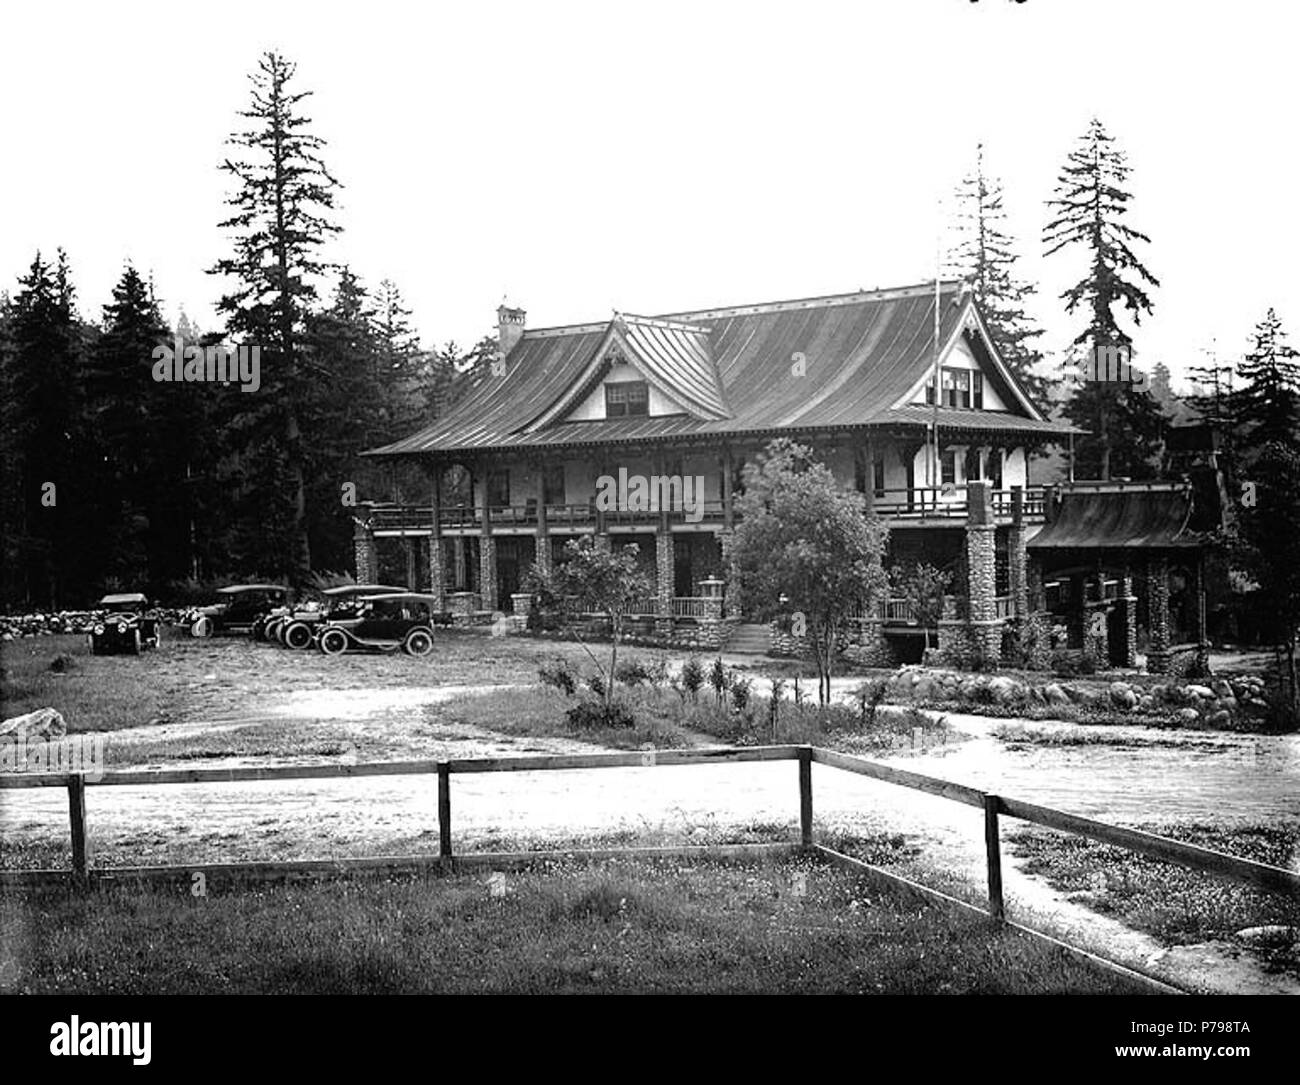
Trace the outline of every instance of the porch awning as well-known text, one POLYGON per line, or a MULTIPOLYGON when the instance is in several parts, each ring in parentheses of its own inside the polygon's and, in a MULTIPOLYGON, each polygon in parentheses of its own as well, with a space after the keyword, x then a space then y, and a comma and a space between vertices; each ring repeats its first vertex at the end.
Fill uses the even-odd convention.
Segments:
POLYGON ((1027 543, 1028 549, 1087 549, 1136 548, 1147 549, 1174 548, 1182 549, 1199 547, 1203 541, 1197 533, 1187 530, 1192 510, 1191 489, 1116 488, 1102 491, 1066 491, 1062 494, 1056 517, 1027 543))

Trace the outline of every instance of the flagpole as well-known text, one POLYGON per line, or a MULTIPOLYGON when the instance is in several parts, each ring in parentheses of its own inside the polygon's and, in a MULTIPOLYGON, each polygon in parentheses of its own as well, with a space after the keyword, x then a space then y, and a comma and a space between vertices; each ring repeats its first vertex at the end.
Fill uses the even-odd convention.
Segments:
POLYGON ((931 439, 932 449, 927 477, 929 486, 937 490, 941 476, 939 469, 939 450, 938 417, 941 386, 939 365, 940 353, 941 256, 942 230, 942 196, 936 202, 934 319, 933 324, 933 370, 932 375, 933 397, 931 425, 931 439))

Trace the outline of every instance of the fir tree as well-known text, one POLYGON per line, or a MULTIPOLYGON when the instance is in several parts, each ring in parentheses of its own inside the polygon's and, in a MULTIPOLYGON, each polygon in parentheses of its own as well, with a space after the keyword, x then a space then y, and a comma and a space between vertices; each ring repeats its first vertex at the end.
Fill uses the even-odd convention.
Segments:
POLYGON ((1005 362, 1036 401, 1041 402, 1046 396, 1046 382, 1034 369, 1043 357, 1033 344, 1043 331, 1034 327, 1024 307, 1036 291, 1032 285, 1017 278, 1015 242, 1005 229, 1002 182, 985 174, 982 143, 977 146, 976 169, 961 182, 957 192, 959 242, 950 250, 948 259, 961 276, 969 280, 991 336, 1005 362))
POLYGON ((1252 347, 1238 366, 1242 385, 1230 398, 1230 414, 1243 447, 1252 446, 1259 448, 1271 441, 1294 447, 1297 442, 1297 424, 1300 420, 1300 355, 1286 341, 1286 334, 1274 309, 1270 308, 1255 328, 1252 347))
POLYGON ((92 587, 97 552, 84 544, 94 533, 88 517, 95 454, 85 436, 84 356, 94 333, 77 319, 70 267, 62 249, 53 268, 37 254, 8 309, 6 337, 0 369, 0 428, 3 432, 3 528, 4 597, 12 604, 58 607, 77 603, 92 587))
MULTIPOLYGON (((1099 120, 1094 119, 1079 146, 1071 152, 1058 180, 1055 198, 1047 204, 1057 212, 1043 232, 1047 255, 1081 249, 1088 253, 1088 272, 1061 295, 1071 315, 1081 308, 1088 313, 1088 324, 1072 342, 1089 345, 1095 353, 1108 349, 1130 353, 1132 339, 1119 325, 1114 307, 1122 304, 1137 326, 1153 306, 1144 286, 1160 285, 1135 254, 1131 244, 1150 239, 1123 221, 1131 196, 1123 187, 1131 171, 1125 158, 1099 120)), ((1141 477, 1153 472, 1163 428, 1162 414, 1147 390, 1128 381, 1088 379, 1078 388, 1064 409, 1068 419, 1088 432, 1075 443, 1081 468, 1107 480, 1113 472, 1141 477)))
POLYGON ((128 263, 103 312, 103 331, 91 353, 86 383, 91 427, 86 439, 104 451, 96 470, 94 498, 102 528, 100 549, 111 561, 106 572, 124 586, 151 584, 156 591, 163 578, 156 561, 168 551, 168 543, 153 537, 159 496, 165 488, 165 452, 159 443, 161 417, 169 410, 176 385, 153 381, 153 351, 169 337, 150 284, 128 263))
POLYGON ((281 537, 268 539, 271 563, 301 582, 308 580, 311 564, 307 505, 305 411, 309 396, 309 360, 304 355, 305 322, 317 295, 314 283, 328 268, 318 254, 323 244, 340 229, 328 219, 338 185, 320 158, 323 140, 309 132, 310 120, 300 110, 309 93, 291 89, 296 66, 272 51, 263 55, 252 78, 251 108, 241 113, 250 125, 229 140, 241 153, 221 166, 239 185, 228 201, 235 212, 220 225, 234 232, 234 255, 219 261, 212 270, 235 279, 235 287, 218 303, 232 338, 262 349, 262 388, 255 404, 240 404, 258 423, 256 438, 262 449, 260 499, 273 507, 256 510, 259 521, 281 537))

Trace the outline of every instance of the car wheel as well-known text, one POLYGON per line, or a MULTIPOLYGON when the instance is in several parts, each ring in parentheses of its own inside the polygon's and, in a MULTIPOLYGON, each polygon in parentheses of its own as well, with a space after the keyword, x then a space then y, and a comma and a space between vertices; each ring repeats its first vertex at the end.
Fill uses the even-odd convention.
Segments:
POLYGON ((290 649, 299 650, 307 648, 311 642, 311 631, 305 623, 295 622, 284 627, 280 639, 290 649))
POLYGON ((142 641, 140 632, 138 628, 132 631, 131 651, 133 655, 137 656, 141 654, 142 646, 142 641))
POLYGON ((340 630, 334 629, 325 631, 320 637, 319 646, 323 653, 329 655, 335 655, 343 653, 348 647, 348 636, 340 630))
POLYGON ((428 655, 433 650, 433 638, 426 630, 417 629, 411 631, 404 640, 403 648, 408 654, 416 657, 428 655))
POLYGON ((197 638, 207 638, 212 636, 214 631, 214 624, 210 618, 206 616, 202 616, 195 620, 191 627, 191 634, 197 638))

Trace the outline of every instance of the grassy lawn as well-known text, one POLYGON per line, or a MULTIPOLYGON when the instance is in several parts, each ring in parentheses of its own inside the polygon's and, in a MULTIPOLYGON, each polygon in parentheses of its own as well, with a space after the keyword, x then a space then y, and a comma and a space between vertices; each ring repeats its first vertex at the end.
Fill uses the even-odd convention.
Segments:
MULTIPOLYGON (((235 637, 201 641, 167 628, 161 649, 138 656, 91 656, 84 636, 63 635, 15 640, 0 647, 0 693, 8 716, 47 706, 61 710, 71 731, 110 731, 157 722, 256 715, 271 700, 292 692, 325 689, 393 689, 465 684, 479 686, 537 682, 537 664, 560 655, 576 664, 587 657, 578 644, 542 642, 526 638, 493 638, 484 631, 440 631, 435 652, 420 660, 397 654, 350 654, 332 659, 314 651, 292 651, 235 637)), ((630 658, 652 658, 667 654, 655 649, 626 649, 630 658)))
POLYGON ((255 993, 926 993, 989 994, 1132 993, 1134 986, 973 917, 954 917, 811 858, 775 863, 629 858, 606 861, 541 860, 528 868, 492 878, 486 873, 256 888, 202 898, 183 893, 118 886, 81 897, 49 893, 24 900, 0 899, 0 991, 35 993, 134 994, 255 993))
MULTIPOLYGON (((1168 945, 1196 944, 1218 939, 1231 940, 1239 929, 1269 925, 1300 927, 1300 902, 1135 854, 1123 848, 1034 828, 1009 837, 1013 854, 1026 858, 1025 871, 1043 876, 1052 886, 1098 912, 1111 915, 1127 925, 1152 934, 1168 945)), ((1190 824, 1178 826, 1135 826, 1160 835, 1292 870, 1300 843, 1300 825, 1227 827, 1190 824)), ((1300 975, 1300 959, 1290 946, 1263 953, 1270 967, 1300 975)))
MULTIPOLYGON (((945 728, 918 714, 868 720, 858 708, 841 704, 828 712, 785 700, 774 732, 766 696, 737 705, 730 690, 719 701, 708 687, 691 696, 669 687, 663 667, 682 655, 658 649, 623 647, 620 666, 655 673, 655 680, 617 686, 618 699, 631 710, 634 726, 576 726, 566 716, 579 700, 595 700, 586 683, 597 670, 579 643, 492 637, 483 630, 440 632, 437 650, 425 660, 402 655, 352 654, 330 659, 314 651, 290 651, 240 638, 197 641, 174 630, 165 635, 162 649, 140 656, 91 657, 83 637, 55 635, 6 643, 0 655, 6 716, 51 706, 61 711, 71 732, 108 731, 107 757, 113 767, 263 758, 389 760, 419 757, 468 756, 455 751, 455 738, 486 732, 522 744, 535 739, 561 739, 599 749, 682 748, 702 744, 816 743, 858 753, 879 753, 911 744, 913 726, 925 730, 927 744, 948 740, 945 728), (575 697, 539 683, 539 667, 562 665, 580 681, 575 697), (352 709, 336 716, 349 694, 393 695, 392 708, 379 716, 352 696, 352 709), (296 696, 322 699, 322 712, 285 714, 296 696)), ((591 650, 603 661, 604 645, 591 650)), ((777 664, 766 678, 784 670, 777 664)))

